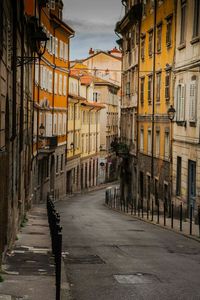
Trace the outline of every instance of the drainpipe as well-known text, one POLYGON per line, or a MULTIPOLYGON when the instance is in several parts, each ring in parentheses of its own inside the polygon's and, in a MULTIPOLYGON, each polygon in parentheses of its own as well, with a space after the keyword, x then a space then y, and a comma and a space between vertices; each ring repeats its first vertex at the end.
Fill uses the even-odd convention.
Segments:
POLYGON ((153 43, 154 43, 153 52, 153 91, 152 108, 152 144, 151 167, 151 176, 153 189, 154 187, 153 181, 154 177, 154 136, 155 118, 155 72, 156 54, 156 22, 157 4, 157 0, 154 0, 154 33, 153 31, 154 36, 153 43))

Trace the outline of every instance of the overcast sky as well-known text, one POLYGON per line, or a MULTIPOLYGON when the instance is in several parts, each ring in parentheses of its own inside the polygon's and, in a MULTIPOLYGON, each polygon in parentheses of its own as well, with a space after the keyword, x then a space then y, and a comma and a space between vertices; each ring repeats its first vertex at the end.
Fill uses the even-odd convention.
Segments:
POLYGON ((76 33, 75 37, 71 41, 71 59, 77 59, 84 58, 88 56, 88 51, 90 47, 97 49, 107 50, 112 49, 116 45, 115 41, 117 37, 114 32, 116 22, 120 20, 123 15, 121 0, 63 0, 64 6, 63 16, 63 20, 68 24, 74 29, 76 33))

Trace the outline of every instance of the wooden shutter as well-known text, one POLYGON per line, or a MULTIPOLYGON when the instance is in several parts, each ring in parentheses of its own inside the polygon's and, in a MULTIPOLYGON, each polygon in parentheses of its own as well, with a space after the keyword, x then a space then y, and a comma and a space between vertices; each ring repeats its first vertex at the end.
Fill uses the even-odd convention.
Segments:
POLYGON ((190 100, 189 107, 189 121, 192 122, 196 122, 196 109, 197 93, 197 87, 196 80, 192 81, 191 80, 190 87, 190 95, 189 102, 190 100))
POLYGON ((47 113, 46 116, 46 127, 45 125, 46 129, 46 136, 48 137, 52 136, 52 114, 51 113, 47 113))

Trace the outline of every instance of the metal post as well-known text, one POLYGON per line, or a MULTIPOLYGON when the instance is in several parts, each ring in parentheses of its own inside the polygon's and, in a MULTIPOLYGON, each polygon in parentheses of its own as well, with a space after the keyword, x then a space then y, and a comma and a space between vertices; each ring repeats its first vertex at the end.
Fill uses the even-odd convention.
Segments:
POLYGON ((152 217, 151 221, 153 221, 154 217, 154 201, 152 199, 152 217))
POLYGON ((182 203, 181 201, 180 208, 180 231, 182 231, 182 203))
POLYGON ((157 210, 157 224, 159 224, 159 212, 160 214, 159 207, 159 201, 158 199, 157 210))
POLYGON ((147 209, 147 220, 149 220, 149 203, 147 199, 147 207, 146 205, 147 209))
POLYGON ((199 238, 200 236, 200 205, 198 208, 198 218, 199 232, 199 238))
POLYGON ((60 300, 61 283, 61 266, 62 250, 62 236, 61 232, 58 232, 57 235, 57 240, 56 263, 56 300, 60 300))
POLYGON ((143 212, 144 214, 143 207, 143 197, 141 200, 141 204, 142 214, 142 219, 144 215, 143 212))
POLYGON ((166 226, 166 202, 164 202, 164 226, 166 226))
POLYGON ((171 208, 171 228, 173 228, 173 224, 174 210, 174 204, 172 201, 171 208))
POLYGON ((192 235, 192 209, 193 209, 191 204, 190 209, 190 235, 192 235))

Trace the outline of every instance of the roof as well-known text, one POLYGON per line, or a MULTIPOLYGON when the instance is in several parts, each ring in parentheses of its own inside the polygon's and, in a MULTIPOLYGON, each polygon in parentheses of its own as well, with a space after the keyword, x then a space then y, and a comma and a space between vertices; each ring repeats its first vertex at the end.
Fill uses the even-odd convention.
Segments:
POLYGON ((62 27, 70 33, 70 35, 74 35, 75 33, 75 31, 67 24, 58 18, 58 17, 51 13, 50 15, 52 20, 53 20, 62 27))
POLYGON ((113 86, 117 88, 120 88, 120 86, 113 83, 109 81, 103 79, 99 77, 95 77, 94 82, 96 85, 108 85, 113 86))
POLYGON ((113 58, 120 61, 123 59, 121 57, 117 57, 104 51, 100 51, 90 56, 85 59, 83 59, 83 62, 88 60, 100 54, 104 54, 113 58))

